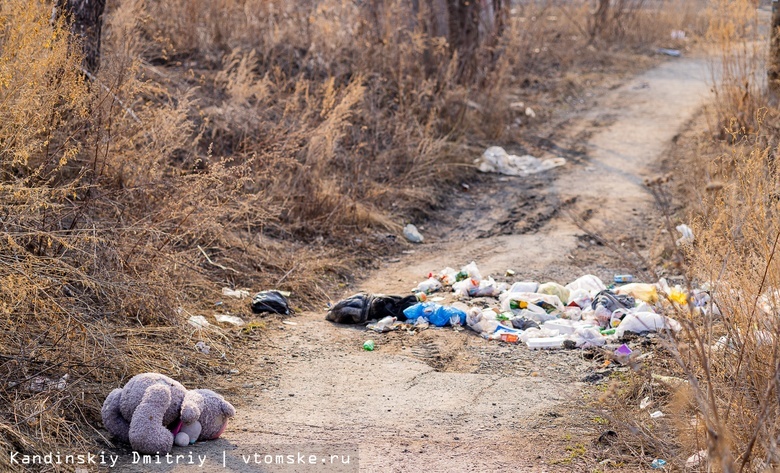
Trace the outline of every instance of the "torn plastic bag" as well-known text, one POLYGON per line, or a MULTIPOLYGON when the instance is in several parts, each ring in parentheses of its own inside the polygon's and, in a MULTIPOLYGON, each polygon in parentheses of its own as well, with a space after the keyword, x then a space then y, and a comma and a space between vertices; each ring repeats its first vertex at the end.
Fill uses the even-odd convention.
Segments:
POLYGON ((613 312, 619 309, 632 309, 635 305, 635 300, 633 297, 626 295, 617 295, 611 291, 607 290, 601 290, 594 298, 591 304, 591 308, 596 309, 601 306, 612 312, 613 312))
POLYGON ((403 312, 407 308, 417 303, 418 299, 416 295, 406 296, 371 295, 364 293, 359 293, 337 303, 329 310, 325 320, 345 324, 360 324, 372 319, 382 319, 388 316, 395 317, 401 322, 407 319, 403 312))
POLYGON ((292 314, 288 302, 285 296, 278 291, 269 290, 271 291, 261 291, 254 296, 252 300, 251 308, 254 313, 262 313, 267 312, 286 315, 292 314))

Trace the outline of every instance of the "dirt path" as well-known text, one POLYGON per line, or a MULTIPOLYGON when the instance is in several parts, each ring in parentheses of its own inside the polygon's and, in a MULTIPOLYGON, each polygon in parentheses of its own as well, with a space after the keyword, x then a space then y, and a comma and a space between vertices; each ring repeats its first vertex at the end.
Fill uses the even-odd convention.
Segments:
MULTIPOLYGON (((524 346, 485 341, 469 331, 429 330, 413 336, 407 333, 369 334, 362 328, 334 325, 325 321, 323 311, 293 318, 294 326, 272 321, 251 355, 254 364, 232 378, 237 388, 227 395, 237 403, 239 413, 221 440, 197 445, 192 453, 208 456, 203 469, 192 466, 164 467, 164 471, 354 471, 358 448, 360 471, 579 471, 586 467, 578 458, 578 447, 591 441, 595 427, 581 406, 595 391, 583 378, 598 376, 598 363, 584 359, 582 351, 533 352, 524 346), (352 454, 350 467, 340 470, 300 466, 297 452, 352 454), (295 465, 284 468, 245 464, 246 456, 256 453, 295 454, 295 465), (374 338, 379 349, 365 353, 360 347, 366 338, 374 338)), ((451 211, 457 222, 448 227, 425 228, 426 243, 415 247, 399 261, 387 262, 357 289, 385 293, 406 293, 429 271, 476 261, 484 274, 503 275, 508 267, 517 271, 517 278, 566 282, 588 272, 607 280, 628 268, 571 222, 573 215, 607 237, 623 233, 641 249, 647 243, 652 202, 641 181, 650 176, 680 130, 702 104, 708 91, 705 59, 673 59, 633 79, 602 97, 597 108, 568 121, 569 125, 547 137, 563 149, 580 149, 567 155, 567 166, 532 178, 491 178, 454 199, 451 211)))

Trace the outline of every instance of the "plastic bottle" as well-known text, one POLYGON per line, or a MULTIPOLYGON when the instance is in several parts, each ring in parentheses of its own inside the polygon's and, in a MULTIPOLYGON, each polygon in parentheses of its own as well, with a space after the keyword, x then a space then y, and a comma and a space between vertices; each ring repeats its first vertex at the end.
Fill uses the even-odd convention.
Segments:
POLYGON ((373 340, 366 340, 363 345, 363 349, 366 351, 373 351, 375 348, 375 344, 373 340))

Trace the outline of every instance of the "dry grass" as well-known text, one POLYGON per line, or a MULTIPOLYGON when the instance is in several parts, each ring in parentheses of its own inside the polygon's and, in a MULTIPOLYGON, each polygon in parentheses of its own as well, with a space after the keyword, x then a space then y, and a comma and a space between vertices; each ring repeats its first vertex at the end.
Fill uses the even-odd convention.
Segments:
MULTIPOLYGON (((676 250, 676 273, 683 274, 690 288, 707 286, 718 310, 706 312, 677 304, 668 311, 683 322, 683 331, 668 347, 676 366, 655 366, 651 369, 674 374, 687 379, 687 388, 660 397, 670 421, 660 431, 674 437, 665 444, 653 443, 659 432, 637 432, 633 441, 644 446, 655 445, 655 454, 670 461, 675 468, 683 469, 687 458, 703 449, 710 458, 690 471, 774 471, 780 467, 780 452, 777 441, 780 430, 780 351, 777 339, 780 329, 778 310, 780 218, 778 202, 777 131, 780 121, 766 91, 763 47, 757 46, 767 32, 759 23, 753 2, 715 2, 709 36, 718 59, 713 62, 715 101, 708 113, 709 128, 676 172, 687 206, 680 217, 691 223, 697 240, 694 247, 676 250)), ((668 202, 668 190, 658 183, 654 189, 661 201, 668 202)), ((636 419, 629 419, 626 424, 635 425, 636 419)), ((648 378, 636 378, 641 385, 648 378)))
MULTIPOLYGON (((669 29, 686 29, 687 16, 653 16, 651 10, 633 9, 631 27, 605 34, 594 47, 589 37, 584 3, 557 5, 549 1, 523 5, 508 16, 500 34, 483 36, 467 65, 437 32, 436 15, 424 6, 414 13, 406 1, 383 2, 230 0, 145 2, 140 0, 109 1, 100 72, 85 79, 63 23, 51 25, 49 5, 37 0, 11 0, 0 3, 0 197, 2 204, 0 289, 0 450, 32 453, 57 447, 84 446, 98 438, 99 410, 104 395, 131 375, 148 370, 163 372, 187 382, 228 370, 236 357, 215 360, 194 351, 195 342, 206 339, 215 351, 231 353, 241 335, 224 330, 196 331, 185 323, 190 314, 209 314, 222 286, 292 289, 296 305, 310 305, 327 297, 329 288, 353 275, 371 254, 398 247, 391 237, 405 220, 425 217, 445 200, 447 184, 468 171, 464 142, 511 140, 508 124, 526 115, 509 104, 529 96, 554 102, 574 93, 568 81, 573 73, 617 65, 617 42, 639 47, 663 46, 669 29)), ((249 312, 243 301, 229 306, 238 316, 249 312)), ((615 25, 629 21, 625 11, 615 25)))

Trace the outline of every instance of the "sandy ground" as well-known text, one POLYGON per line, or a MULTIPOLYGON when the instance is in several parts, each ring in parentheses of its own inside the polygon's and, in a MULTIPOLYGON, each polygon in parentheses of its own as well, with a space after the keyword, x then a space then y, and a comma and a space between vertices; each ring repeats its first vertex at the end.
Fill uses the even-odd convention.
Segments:
MULTIPOLYGON (((368 334, 363 327, 341 326, 324 321, 324 310, 291 318, 292 326, 273 318, 247 357, 254 361, 231 379, 237 388, 228 396, 239 410, 222 439, 173 452, 184 456, 175 464, 125 466, 120 471, 413 471, 584 471, 599 466, 596 459, 580 453, 581 446, 587 450, 600 430, 586 404, 595 396, 601 362, 587 359, 583 350, 534 352, 524 346, 485 341, 469 330, 437 329, 418 333, 368 334), (377 351, 363 352, 361 345, 368 337, 376 341, 377 351), (285 465, 269 465, 267 454, 282 455, 285 465), (198 464, 198 455, 206 456, 202 468, 198 464), (196 465, 188 465, 190 450, 196 465)), ((646 251, 656 227, 652 199, 642 180, 653 176, 676 136, 708 97, 707 64, 703 58, 672 59, 608 92, 593 109, 568 119, 547 137, 568 165, 530 178, 491 177, 463 192, 454 188, 450 224, 421 229, 427 240, 400 257, 383 261, 378 270, 351 292, 406 293, 429 272, 476 261, 483 274, 503 275, 510 268, 518 272, 514 279, 567 282, 589 272, 610 281, 614 274, 636 271, 582 228, 646 251)))

